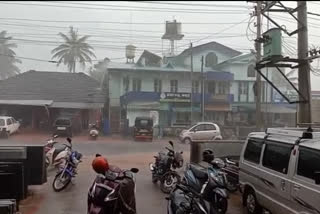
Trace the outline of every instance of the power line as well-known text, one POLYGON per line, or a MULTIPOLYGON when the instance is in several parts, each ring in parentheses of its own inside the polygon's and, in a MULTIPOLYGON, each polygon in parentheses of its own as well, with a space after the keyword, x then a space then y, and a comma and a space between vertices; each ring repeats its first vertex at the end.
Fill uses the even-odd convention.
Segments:
MULTIPOLYGON (((192 6, 192 7, 196 6, 213 7, 228 7, 232 8, 230 7, 241 8, 248 8, 248 6, 240 5, 235 5, 229 4, 231 5, 214 4, 194 4, 180 3, 164 2, 158 2, 142 1, 135 1, 135 3, 140 3, 157 4, 173 5, 177 5, 182 6, 180 5, 188 6, 192 6)), ((127 1, 130 2, 132 1, 127 1)))
POLYGON ((102 8, 86 7, 72 6, 60 5, 36 4, 28 4, 24 3, 8 2, 0 2, 0 4, 16 5, 25 6, 35 6, 54 7, 62 8, 83 9, 103 10, 112 11, 125 11, 134 12, 132 11, 141 12, 163 12, 167 13, 171 12, 180 13, 202 14, 212 14, 210 15, 219 14, 241 14, 246 13, 246 11, 240 12, 242 11, 236 12, 238 11, 213 11, 209 12, 205 11, 201 11, 197 10, 197 11, 192 10, 188 11, 184 10, 159 10, 154 10, 130 9, 110 8, 102 8))
MULTIPOLYGON (((122 5, 118 5, 100 4, 82 3, 77 2, 77 3, 68 2, 58 1, 47 1, 46 3, 58 4, 79 5, 89 6, 108 7, 115 7, 122 8, 145 9, 150 10, 148 9, 153 9, 155 8, 151 7, 132 6, 122 5)), ((244 10, 220 10, 204 9, 196 8, 196 10, 211 12, 226 12, 233 11, 231 12, 237 11, 243 11, 247 12, 244 10)), ((182 10, 191 11, 195 8, 189 9, 182 8, 184 9, 176 8, 169 8, 157 7, 155 9, 160 10, 182 10)), ((197 5, 192 5, 195 7, 197 7, 197 5)), ((247 9, 249 8, 245 8, 243 9, 247 9)), ((166 5, 168 5, 167 3, 166 5)))
MULTIPOLYGON (((123 22, 103 21, 96 21, 90 20, 92 21, 80 20, 44 20, 36 19, 16 18, 8 18, 0 17, 0 19, 5 20, 27 21, 32 22, 40 22, 59 23, 93 23, 112 24, 125 24, 132 25, 130 24, 145 25, 163 25, 166 23, 164 22, 153 22, 155 23, 149 22, 123 22)), ((182 23, 183 25, 188 24, 192 25, 194 24, 199 25, 203 24, 204 25, 221 25, 236 24, 233 22, 184 22, 182 23)))
MULTIPOLYGON (((66 27, 53 25, 47 25, 35 24, 16 22, 9 22, 7 23, 0 23, 1 24, 10 26, 10 25, 14 26, 37 27, 53 28, 64 29, 69 29, 69 26, 64 26, 66 27)), ((109 31, 113 31, 128 32, 128 29, 107 28, 85 27, 77 27, 75 28, 83 29, 94 30, 109 31)), ((157 31, 145 30, 141 30, 135 29, 137 30, 131 30, 134 32, 139 32, 156 33, 165 33, 162 31, 157 31)), ((187 31, 183 33, 186 34, 200 34, 198 35, 205 34, 211 34, 211 32, 189 32, 187 31)), ((232 23, 233 25, 238 23, 232 23)), ((223 23, 222 25, 224 25, 223 23)))
MULTIPOLYGON (((3 56, 15 58, 29 60, 37 61, 46 62, 53 63, 57 63, 57 61, 53 60, 46 60, 37 58, 25 57, 19 56, 15 56, 3 54, 0 53, 1 56, 3 56)), ((110 60, 125 59, 125 57, 120 57, 122 58, 109 58, 110 60)), ((97 60, 94 59, 90 61, 93 61, 91 62, 98 61, 103 61, 103 59, 97 60)), ((90 62, 86 60, 86 61, 83 62, 90 62)), ((81 62, 79 61, 75 61, 76 62, 81 62)), ((70 62, 74 62, 74 61, 70 61, 70 62)))

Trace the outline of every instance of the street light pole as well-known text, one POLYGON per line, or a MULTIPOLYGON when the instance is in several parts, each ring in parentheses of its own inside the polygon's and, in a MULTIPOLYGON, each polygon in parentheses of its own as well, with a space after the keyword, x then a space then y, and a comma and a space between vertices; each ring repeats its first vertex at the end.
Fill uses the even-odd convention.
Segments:
POLYGON ((202 56, 201 59, 201 110, 202 122, 204 122, 205 104, 204 101, 204 75, 203 71, 204 61, 204 56, 202 56))
POLYGON ((191 71, 190 75, 191 83, 191 91, 190 104, 191 102, 190 107, 190 121, 192 126, 193 122, 193 45, 194 44, 190 43, 191 57, 191 71))
MULTIPOLYGON (((298 114, 298 123, 312 123, 311 110, 311 100, 310 67, 309 62, 307 62, 298 67, 298 79, 299 89, 303 96, 306 98, 307 102, 303 103, 299 103, 298 114)), ((298 11, 297 10, 298 25, 298 29, 300 29, 298 32, 298 59, 302 60, 306 58, 308 53, 308 40, 307 17, 307 1, 297 1, 297 5, 298 11)))
MULTIPOLYGON (((260 131, 262 127, 261 107, 261 76, 259 72, 256 72, 256 127, 258 131, 260 131)), ((256 60, 258 63, 261 59, 261 44, 259 41, 259 40, 261 37, 261 1, 257 1, 256 11, 257 21, 257 39, 255 43, 256 53, 256 60)))

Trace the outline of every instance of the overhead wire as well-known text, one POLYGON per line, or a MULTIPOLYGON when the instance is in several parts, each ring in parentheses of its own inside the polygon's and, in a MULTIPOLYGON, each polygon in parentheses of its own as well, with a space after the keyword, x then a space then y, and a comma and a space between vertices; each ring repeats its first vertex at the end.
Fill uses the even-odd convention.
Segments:
POLYGON ((176 10, 178 9, 172 10, 158 10, 152 9, 154 10, 149 9, 145 10, 141 9, 130 9, 114 8, 96 7, 72 6, 48 4, 30 4, 26 3, 8 2, 0 2, 0 4, 14 5, 27 6, 36 6, 49 7, 53 7, 69 9, 90 9, 97 10, 116 11, 121 11, 134 12, 132 11, 141 12, 163 12, 167 13, 171 12, 180 13, 201 14, 212 14, 210 15, 219 14, 245 14, 246 12, 247 11, 242 11, 236 12, 238 11, 209 11, 204 11, 196 10, 198 11, 192 10, 176 10))

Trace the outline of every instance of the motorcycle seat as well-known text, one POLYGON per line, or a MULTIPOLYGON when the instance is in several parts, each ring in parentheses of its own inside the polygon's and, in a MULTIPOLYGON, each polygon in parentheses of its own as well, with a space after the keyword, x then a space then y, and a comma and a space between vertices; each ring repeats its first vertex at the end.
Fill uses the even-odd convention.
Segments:
POLYGON ((65 147, 59 147, 61 148, 56 148, 53 154, 53 159, 61 152, 65 150, 65 147))
POLYGON ((189 166, 191 171, 192 171, 195 177, 199 179, 207 179, 208 177, 208 175, 205 169, 202 170, 198 168, 197 167, 190 164, 189 166))

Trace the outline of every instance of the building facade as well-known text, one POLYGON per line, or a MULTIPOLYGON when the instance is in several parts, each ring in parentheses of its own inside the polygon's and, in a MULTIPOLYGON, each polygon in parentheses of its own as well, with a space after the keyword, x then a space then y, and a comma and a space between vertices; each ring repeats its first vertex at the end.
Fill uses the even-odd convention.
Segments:
MULTIPOLYGON (((221 126, 233 126, 237 124, 251 126, 255 125, 255 101, 254 86, 256 78, 255 63, 255 57, 253 53, 244 54, 216 42, 211 42, 206 44, 187 49, 177 56, 162 58, 150 52, 146 51, 141 55, 137 63, 118 63, 110 62, 108 66, 110 98, 111 120, 114 127, 112 132, 119 132, 123 120, 129 120, 129 126, 133 126, 136 116, 153 116, 155 124, 163 128, 176 127, 184 127, 202 120, 217 122, 221 126), (193 59, 193 68, 191 68, 191 54, 193 59), (202 116, 202 105, 204 110, 202 116)), ((295 108, 282 102, 275 103, 274 98, 274 89, 262 79, 262 110, 266 121, 274 122, 276 114, 295 114, 295 108)), ((270 71, 268 75, 272 78, 275 73, 270 71)))

